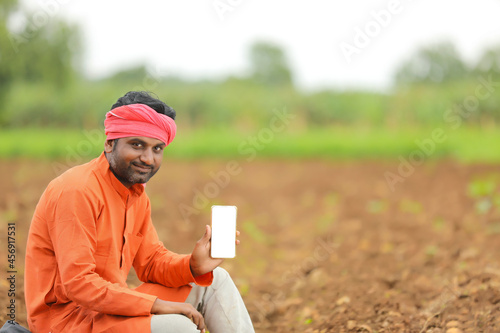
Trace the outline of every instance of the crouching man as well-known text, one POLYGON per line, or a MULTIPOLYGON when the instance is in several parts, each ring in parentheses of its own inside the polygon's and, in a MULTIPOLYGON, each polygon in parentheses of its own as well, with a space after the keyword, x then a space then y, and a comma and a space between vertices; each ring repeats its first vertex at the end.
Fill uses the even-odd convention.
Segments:
POLYGON ((106 115, 104 152, 97 158, 88 163, 74 167, 52 181, 43 194, 36 208, 30 228, 27 244, 25 267, 25 293, 30 330, 35 333, 144 332, 162 333, 186 332, 237 333, 254 332, 250 318, 240 295, 228 273, 219 266, 223 260, 210 257, 211 230, 208 225, 190 255, 180 255, 167 250, 159 239, 151 220, 151 205, 145 191, 145 184, 160 168, 164 150, 172 141, 176 135, 175 111, 164 103, 144 92, 129 92, 118 100, 106 115), (129 289, 126 280, 132 265, 143 284, 135 289, 129 289))

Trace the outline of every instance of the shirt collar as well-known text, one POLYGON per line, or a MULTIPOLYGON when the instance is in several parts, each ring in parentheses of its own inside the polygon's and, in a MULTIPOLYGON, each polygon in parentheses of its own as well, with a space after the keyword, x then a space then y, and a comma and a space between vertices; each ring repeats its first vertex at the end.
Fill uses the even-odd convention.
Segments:
POLYGON ((97 160, 98 171, 104 179, 110 183, 113 188, 117 191, 121 198, 125 200, 129 197, 138 197, 144 193, 145 188, 144 184, 135 184, 128 188, 121 183, 116 177, 111 170, 109 163, 103 151, 97 160))

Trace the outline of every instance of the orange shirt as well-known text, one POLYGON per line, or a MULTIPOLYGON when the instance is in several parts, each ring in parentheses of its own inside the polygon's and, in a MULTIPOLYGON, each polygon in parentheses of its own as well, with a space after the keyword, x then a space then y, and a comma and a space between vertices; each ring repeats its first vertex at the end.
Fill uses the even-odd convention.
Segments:
POLYGON ((25 294, 30 330, 35 333, 77 332, 150 332, 151 307, 157 297, 171 301, 185 301, 191 288, 191 281, 206 287, 211 284, 213 277, 212 272, 194 279, 189 266, 190 255, 180 255, 167 250, 159 240, 150 216, 150 202, 141 184, 135 184, 128 190, 111 172, 106 158, 103 152, 100 157, 86 164, 72 168, 52 181, 43 194, 36 208, 28 236, 25 266, 25 294), (146 283, 134 290, 128 288, 125 278, 133 265, 140 280, 146 283))

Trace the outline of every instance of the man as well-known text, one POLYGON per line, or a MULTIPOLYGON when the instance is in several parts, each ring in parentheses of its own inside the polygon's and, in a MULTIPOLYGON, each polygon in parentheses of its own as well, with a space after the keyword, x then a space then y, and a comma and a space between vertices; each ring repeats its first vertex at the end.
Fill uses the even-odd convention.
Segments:
POLYGON ((31 224, 27 243, 25 277, 25 292, 30 330, 35 333, 80 332, 151 332, 155 333, 178 332, 205 332, 205 323, 211 333, 226 332, 254 332, 252 324, 242 299, 227 272, 218 267, 223 260, 210 257, 211 228, 207 225, 203 236, 196 244, 191 255, 180 255, 167 250, 159 240, 151 219, 150 201, 144 192, 145 184, 158 170, 162 161, 163 151, 172 141, 176 135, 175 111, 164 103, 143 92, 129 92, 118 100, 106 115, 105 126, 106 140, 104 150, 100 157, 86 164, 72 168, 51 182, 40 199, 31 224), (132 265, 143 284, 134 290, 127 288, 126 279, 132 265))

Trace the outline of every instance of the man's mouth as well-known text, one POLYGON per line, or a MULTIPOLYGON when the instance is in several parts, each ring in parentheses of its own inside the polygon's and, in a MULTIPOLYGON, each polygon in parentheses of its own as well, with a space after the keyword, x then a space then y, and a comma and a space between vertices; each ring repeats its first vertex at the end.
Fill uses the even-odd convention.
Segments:
POLYGON ((136 164, 133 163, 132 165, 138 170, 141 172, 150 172, 152 169, 152 167, 144 166, 136 164))

